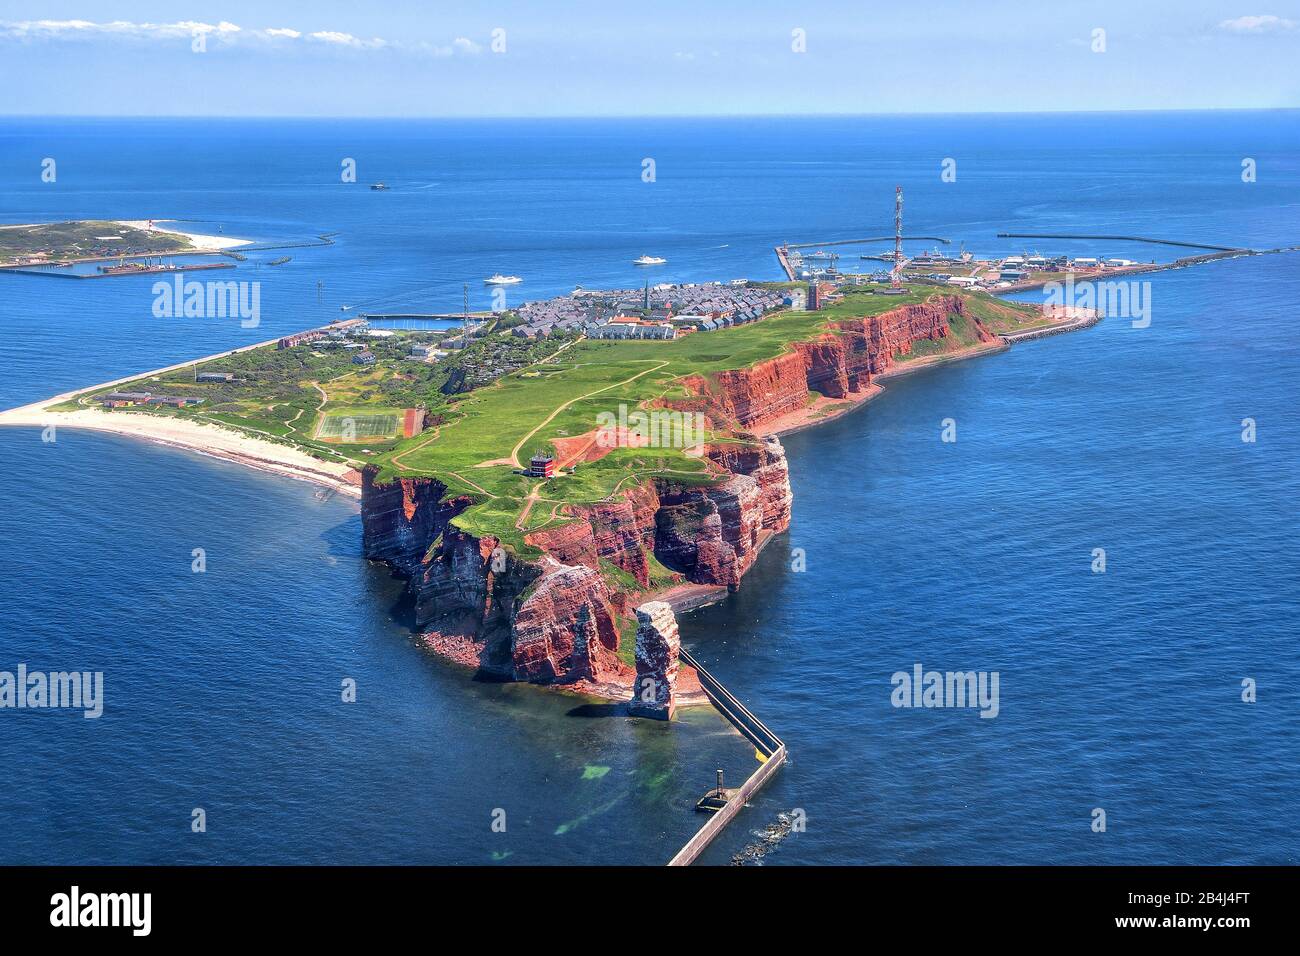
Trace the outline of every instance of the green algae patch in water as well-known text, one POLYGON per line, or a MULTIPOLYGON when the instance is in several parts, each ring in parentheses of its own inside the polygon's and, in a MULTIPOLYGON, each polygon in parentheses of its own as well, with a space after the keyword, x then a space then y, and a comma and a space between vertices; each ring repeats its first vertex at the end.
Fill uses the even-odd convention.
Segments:
POLYGON ((603 805, 595 808, 574 819, 561 824, 554 830, 554 835, 559 836, 566 834, 591 819, 608 811, 621 802, 627 795, 623 794, 603 805))

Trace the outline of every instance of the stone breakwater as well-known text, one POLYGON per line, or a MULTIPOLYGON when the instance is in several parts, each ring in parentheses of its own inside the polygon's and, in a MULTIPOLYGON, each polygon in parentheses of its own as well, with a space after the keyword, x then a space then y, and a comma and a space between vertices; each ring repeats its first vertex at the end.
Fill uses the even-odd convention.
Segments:
POLYGON ((676 625, 670 605, 655 602, 638 609, 636 670, 618 656, 622 630, 637 604, 652 597, 651 556, 691 585, 736 590, 766 541, 789 526, 792 501, 785 451, 778 439, 759 435, 771 423, 806 406, 813 391, 832 398, 860 395, 918 341, 946 338, 951 315, 966 317, 981 343, 997 341, 958 296, 937 296, 923 304, 903 306, 877 316, 832 322, 827 332, 752 367, 682 380, 694 397, 672 403, 678 409, 704 412, 715 429, 734 431, 732 437, 704 448, 712 479, 706 482, 656 477, 598 503, 569 506, 566 523, 526 535, 535 556, 520 556, 491 536, 476 537, 455 526, 452 520, 474 502, 431 477, 378 481, 376 468, 367 468, 362 481, 363 540, 365 557, 386 562, 405 579, 424 644, 435 652, 498 678, 564 686, 625 701, 645 682, 668 697, 632 703, 648 715, 671 716, 676 672, 676 625), (601 569, 611 565, 626 573, 636 587, 618 583, 601 569))

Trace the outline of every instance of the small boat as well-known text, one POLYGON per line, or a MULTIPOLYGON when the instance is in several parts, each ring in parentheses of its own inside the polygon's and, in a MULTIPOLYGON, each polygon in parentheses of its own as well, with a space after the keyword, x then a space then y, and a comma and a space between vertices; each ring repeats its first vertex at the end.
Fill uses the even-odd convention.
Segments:
POLYGON ((506 276, 499 273, 485 279, 484 283, 490 285, 510 285, 517 284, 523 281, 521 277, 515 276, 506 276))
POLYGON ((663 264, 667 262, 666 258, 643 255, 633 261, 634 265, 645 266, 663 264))
POLYGON ((373 191, 385 191, 390 188, 383 182, 378 182, 371 185, 370 188, 373 191))

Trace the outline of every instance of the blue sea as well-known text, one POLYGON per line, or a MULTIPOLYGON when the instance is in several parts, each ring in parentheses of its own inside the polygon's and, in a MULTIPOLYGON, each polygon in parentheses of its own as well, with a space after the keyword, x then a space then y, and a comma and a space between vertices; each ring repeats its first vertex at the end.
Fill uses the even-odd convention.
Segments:
MULTIPOLYGON (((724 864, 781 814, 802 809, 807 827, 765 848, 765 864, 1299 863, 1300 749, 1300 396, 1294 315, 1300 296, 1300 254, 1292 251, 1149 275, 1150 325, 1112 316, 1093 328, 891 381, 882 396, 844 418, 787 437, 795 506, 790 531, 771 542, 735 596, 682 617, 683 640, 789 747, 790 761, 703 858, 724 864), (893 674, 924 670, 998 672, 999 713, 892 706, 893 674)), ((0 428, 0 670, 103 671, 105 713, 0 710, 0 863, 664 863, 700 822, 690 808, 720 767, 736 782, 754 768, 754 751, 709 710, 653 726, 539 687, 484 683, 416 648, 399 580, 362 560, 355 502, 204 456, 102 434, 0 428)), ((491 304, 482 279, 496 271, 525 277, 508 301, 645 282, 779 278, 773 245, 889 234, 895 185, 904 186, 906 229, 982 255, 1033 252, 1170 260, 1178 250, 1114 241, 998 239, 997 232, 1126 234, 1266 249, 1300 243, 1300 113, 1214 113, 432 122, 6 119, 0 126, 0 225, 68 219, 177 219, 177 229, 255 239, 262 248, 333 234, 334 245, 258 251, 220 276, 262 281, 260 326, 224 319, 154 318, 150 276, 78 281, 0 274, 0 408, 308 327, 355 312, 446 312, 491 304), (669 260, 651 271, 630 264, 643 253, 669 260), (41 181, 43 158, 57 159, 57 181, 41 181), (1241 181, 1244 158, 1256 160, 1257 182, 1241 181), (956 159, 956 182, 940 180, 944 159, 956 159), (339 178, 351 158, 358 182, 339 178)))

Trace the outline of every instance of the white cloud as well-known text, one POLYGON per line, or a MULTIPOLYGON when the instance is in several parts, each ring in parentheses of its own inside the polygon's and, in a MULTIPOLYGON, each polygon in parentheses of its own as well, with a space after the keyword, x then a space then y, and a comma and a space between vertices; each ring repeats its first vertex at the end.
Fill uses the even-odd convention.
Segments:
POLYGON ((179 21, 171 23, 116 21, 95 22, 84 20, 34 20, 18 21, 0 20, 0 38, 22 42, 131 39, 160 41, 194 37, 199 34, 226 44, 253 43, 267 50, 288 45, 311 44, 321 48, 368 50, 394 49, 438 57, 481 52, 482 46, 465 37, 457 37, 448 45, 438 45, 427 42, 409 43, 375 37, 367 39, 344 32, 324 30, 307 33, 289 27, 246 28, 224 21, 214 24, 198 21, 179 21))
POLYGON ((387 46, 387 42, 378 38, 373 38, 369 40, 365 40, 348 33, 332 31, 319 31, 308 34, 310 39, 330 44, 358 49, 377 49, 387 46))
POLYGON ((1251 33, 1256 34, 1270 32, 1289 30, 1295 27, 1295 21, 1283 18, 1271 15, 1249 15, 1221 21, 1218 25, 1219 30, 1236 33, 1251 33))
POLYGON ((244 31, 239 26, 225 21, 215 24, 198 21, 180 21, 168 24, 140 23, 125 21, 111 21, 100 23, 82 20, 36 20, 32 21, 0 21, 0 36, 21 39, 34 39, 91 38, 96 36, 155 37, 163 38, 190 37, 200 33, 226 39, 244 31))

